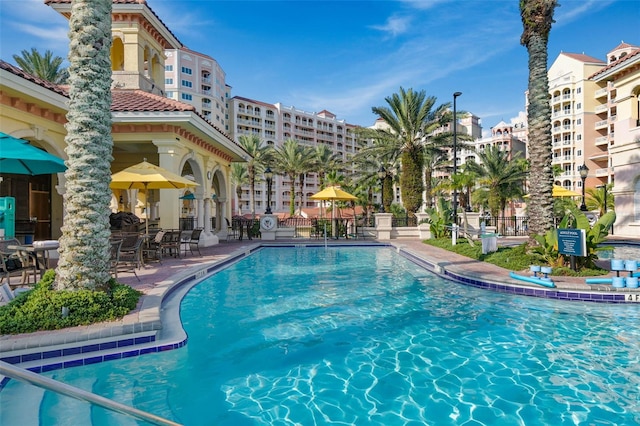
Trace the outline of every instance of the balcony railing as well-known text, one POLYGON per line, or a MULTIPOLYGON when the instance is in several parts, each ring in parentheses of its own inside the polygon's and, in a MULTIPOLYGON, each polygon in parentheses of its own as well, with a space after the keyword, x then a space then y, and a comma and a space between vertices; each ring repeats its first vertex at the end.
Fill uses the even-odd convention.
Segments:
POLYGON ((606 136, 602 136, 595 139, 595 145, 597 146, 602 145, 606 145, 608 142, 608 137, 606 136))
POLYGON ((595 91, 594 95, 596 99, 602 97, 602 96, 606 96, 607 93, 607 89, 605 88, 603 88, 596 91, 595 91))
POLYGON ((595 128, 599 128, 606 127, 608 123, 608 120, 601 120, 595 123, 595 128))
POLYGON ((596 177, 601 177, 610 175, 609 174, 609 168, 599 168, 601 169, 596 169, 595 172, 596 177))

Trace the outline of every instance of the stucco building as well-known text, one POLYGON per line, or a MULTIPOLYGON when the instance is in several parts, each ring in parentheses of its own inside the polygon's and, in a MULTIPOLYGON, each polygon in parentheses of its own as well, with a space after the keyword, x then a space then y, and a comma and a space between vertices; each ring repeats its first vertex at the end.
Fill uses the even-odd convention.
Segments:
MULTIPOLYGON (((232 161, 245 161, 247 153, 233 141, 225 131, 207 119, 191 105, 165 98, 165 51, 184 48, 180 42, 146 3, 133 0, 113 1, 112 26, 113 44, 111 50, 113 82, 112 124, 113 152, 112 173, 145 160, 192 179, 199 185, 194 190, 198 225, 206 230, 202 239, 205 245, 216 244, 220 233, 225 234, 224 218, 231 217, 229 173, 232 161)), ((68 98, 66 89, 33 77, 5 62, 0 62, 0 97, 2 104, 0 116, 0 131, 25 139, 49 152, 64 158, 66 113, 68 98)), ((49 225, 40 229, 36 235, 38 239, 59 238, 63 218, 64 174, 45 177, 3 176, 1 195, 15 196, 20 214, 30 217, 35 214, 49 216, 49 225)), ((114 191, 112 207, 116 210, 132 211, 165 228, 178 228, 181 190, 162 189, 144 194, 138 190, 114 191), (147 211, 143 210, 148 198, 151 208, 147 211)), ((48 0, 47 4, 68 19, 71 12, 71 0, 48 0)))

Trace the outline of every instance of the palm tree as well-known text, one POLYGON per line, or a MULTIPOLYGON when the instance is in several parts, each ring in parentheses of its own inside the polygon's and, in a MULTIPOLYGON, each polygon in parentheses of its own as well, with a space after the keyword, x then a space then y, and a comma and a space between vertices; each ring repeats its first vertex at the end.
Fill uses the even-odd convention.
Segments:
MULTIPOLYGON (((605 211, 605 188, 601 186, 596 188, 587 188, 586 191, 587 195, 586 202, 587 210, 591 211, 595 210, 599 210, 600 217, 604 215, 605 211)), ((614 197, 611 192, 613 184, 606 184, 606 211, 614 211, 615 209, 614 197)))
POLYGON ((310 151, 311 148, 302 146, 294 139, 286 139, 281 147, 275 149, 274 156, 274 161, 278 170, 289 177, 290 183, 290 214, 292 217, 295 213, 295 185, 296 177, 301 176, 312 168, 313 157, 310 151))
POLYGON ((32 48, 30 52, 26 50, 22 50, 20 55, 13 55, 13 58, 22 70, 30 74, 55 84, 65 84, 69 76, 69 71, 63 67, 61 68, 64 58, 54 55, 52 51, 48 50, 42 56, 36 48, 32 48))
POLYGON ((338 170, 342 163, 342 159, 340 155, 332 151, 327 145, 321 144, 315 146, 314 155, 314 162, 313 169, 317 172, 320 186, 323 187, 324 183, 324 177, 328 172, 338 170))
POLYGON ((269 146, 263 145, 263 141, 256 135, 243 135, 238 138, 239 145, 251 156, 247 163, 248 180, 250 188, 250 208, 252 216, 252 219, 255 219, 255 192, 256 174, 261 170, 264 165, 269 163, 272 150, 269 146))
POLYGON ((231 168, 231 173, 230 178, 231 182, 235 185, 235 189, 237 197, 238 215, 242 215, 241 206, 242 190, 242 186, 248 184, 249 180, 246 163, 232 163, 231 168))
POLYGON ((557 5, 557 0, 520 0, 520 9, 523 26, 523 32, 521 38, 521 44, 527 48, 529 59, 529 80, 528 84, 529 100, 528 114, 530 173, 529 188, 530 198, 528 204, 529 225, 528 229, 531 243, 535 243, 532 237, 537 234, 543 235, 554 226, 553 215, 553 207, 554 203, 552 195, 553 178, 551 132, 551 110, 549 98, 547 67, 548 49, 548 38, 553 22, 554 10, 557 5))
POLYGON ((518 152, 511 158, 509 158, 509 153, 500 149, 498 146, 490 146, 477 153, 481 163, 469 162, 466 163, 465 170, 478 176, 479 178, 478 183, 487 191, 489 209, 493 217, 497 217, 501 211, 505 210, 507 201, 523 195, 523 184, 527 176, 526 170, 522 163, 518 159, 520 152, 518 152))
POLYGON ((426 137, 433 130, 443 124, 449 104, 444 104, 432 110, 437 99, 433 96, 427 97, 424 90, 417 92, 411 89, 405 91, 401 86, 399 94, 393 94, 385 99, 389 107, 373 107, 372 111, 385 121, 392 131, 388 132, 393 135, 396 143, 396 149, 400 154, 401 165, 400 182, 401 194, 404 206, 409 214, 414 214, 422 204, 423 180, 423 147, 426 137))
POLYGON ((70 35, 69 99, 65 139, 68 155, 64 198, 66 214, 60 240, 59 261, 56 271, 56 285, 58 289, 81 289, 106 290, 110 277, 110 238, 109 206, 112 194, 110 189, 113 140, 111 134, 111 68, 110 61, 112 0, 97 0, 92 2, 82 1, 73 1, 69 23, 70 35))

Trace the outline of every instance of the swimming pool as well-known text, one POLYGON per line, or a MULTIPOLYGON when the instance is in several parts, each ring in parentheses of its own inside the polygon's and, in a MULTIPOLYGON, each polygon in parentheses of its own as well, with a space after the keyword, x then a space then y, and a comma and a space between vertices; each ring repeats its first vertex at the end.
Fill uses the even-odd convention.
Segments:
POLYGON ((607 242, 602 245, 611 248, 611 250, 602 250, 598 251, 598 257, 601 259, 609 259, 636 260, 640 261, 640 245, 636 244, 612 243, 607 242))
MULTIPOLYGON (((181 317, 190 340, 183 349, 47 373, 51 377, 187 425, 322 424, 428 424, 432 425, 485 424, 562 425, 585 424, 640 424, 640 314, 637 305, 604 305, 514 296, 480 290, 441 279, 396 254, 391 248, 349 248, 265 248, 206 279, 187 294, 181 303, 181 317)), ((70 399, 38 391, 12 380, 1 393, 3 421, 20 418, 22 424, 84 424, 136 424, 127 419, 70 399)))

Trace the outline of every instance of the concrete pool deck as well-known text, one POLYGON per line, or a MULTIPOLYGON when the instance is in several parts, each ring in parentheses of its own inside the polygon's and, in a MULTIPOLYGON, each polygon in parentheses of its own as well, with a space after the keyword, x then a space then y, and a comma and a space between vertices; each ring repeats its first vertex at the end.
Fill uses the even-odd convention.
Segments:
MULTIPOLYGON (((161 263, 155 262, 147 264, 137 272, 139 280, 132 274, 119 274, 119 281, 132 286, 144 293, 136 310, 118 321, 71 328, 57 331, 50 331, 19 335, 0 335, 0 359, 27 367, 45 364, 45 359, 62 360, 55 365, 59 368, 76 365, 81 357, 83 363, 95 359, 107 360, 109 356, 122 357, 126 347, 136 347, 131 356, 149 352, 173 349, 183 346, 187 339, 179 325, 163 317, 163 302, 182 289, 189 288, 201 278, 235 260, 243 257, 263 245, 323 245, 324 241, 313 239, 296 239, 271 242, 258 240, 235 240, 200 249, 202 256, 188 254, 179 258, 165 258, 161 263), (89 357, 100 352, 100 357, 89 357)), ((612 303, 633 302, 640 304, 640 289, 617 289, 609 285, 587 285, 584 278, 572 277, 553 277, 556 288, 550 289, 511 278, 507 270, 485 262, 476 261, 454 253, 427 245, 416 239, 399 239, 388 241, 362 240, 329 240, 329 245, 368 244, 390 245, 405 256, 442 276, 455 280, 467 285, 509 293, 569 300, 608 302, 612 303)), ((514 245, 524 242, 527 238, 502 238, 499 246, 514 245)), ((520 271, 520 275, 530 275, 529 271, 520 271)), ((613 277, 616 273, 609 273, 606 277, 613 277)))

